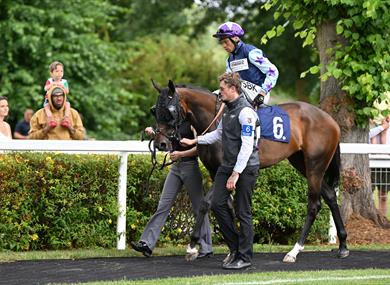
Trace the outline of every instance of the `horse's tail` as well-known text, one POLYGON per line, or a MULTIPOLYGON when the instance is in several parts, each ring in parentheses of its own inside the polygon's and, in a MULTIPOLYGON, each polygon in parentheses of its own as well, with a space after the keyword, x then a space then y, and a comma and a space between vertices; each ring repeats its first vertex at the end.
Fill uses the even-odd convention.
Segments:
POLYGON ((340 166, 341 162, 340 153, 340 144, 338 143, 336 150, 328 167, 325 173, 325 178, 324 176, 325 181, 328 185, 334 189, 334 188, 338 186, 340 179, 340 166))

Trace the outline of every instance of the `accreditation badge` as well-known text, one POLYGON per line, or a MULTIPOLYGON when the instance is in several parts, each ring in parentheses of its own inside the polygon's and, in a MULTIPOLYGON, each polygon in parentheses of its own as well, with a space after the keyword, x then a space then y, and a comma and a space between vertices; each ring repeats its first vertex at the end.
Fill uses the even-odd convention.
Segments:
POLYGON ((231 61, 230 64, 230 69, 234 72, 238 72, 240 71, 249 69, 248 63, 248 59, 246 58, 242 59, 240 59, 231 61))

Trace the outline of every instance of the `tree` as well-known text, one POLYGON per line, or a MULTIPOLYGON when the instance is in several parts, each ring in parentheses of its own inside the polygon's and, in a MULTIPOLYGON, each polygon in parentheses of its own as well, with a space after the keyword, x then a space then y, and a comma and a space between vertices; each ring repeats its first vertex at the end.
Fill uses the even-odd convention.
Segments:
MULTIPOLYGON (((293 26, 296 31, 296 35, 304 39, 304 45, 310 45, 315 44, 320 56, 320 65, 311 68, 308 72, 315 73, 320 71, 321 79, 321 88, 320 103, 321 107, 333 116, 342 128, 342 142, 357 142, 368 143, 367 129, 368 119, 379 113, 373 106, 374 101, 384 99, 384 92, 390 90, 390 57, 389 50, 390 2, 379 0, 303 0, 297 1, 293 0, 283 1, 274 0, 266 3, 265 8, 277 7, 274 17, 292 21, 293 26)), ((343 214, 345 221, 354 212, 385 226, 389 226, 388 222, 375 208, 373 202, 367 156, 357 155, 343 156, 343 167, 354 187, 343 192, 343 202, 342 206, 343 214)), ((273 28, 277 30, 282 30, 284 26, 280 25, 273 28)), ((269 39, 275 34, 267 34, 269 39)))
MULTIPOLYGON (((210 50, 219 50, 217 44, 209 39, 209 34, 204 35, 205 39, 201 36, 192 40, 185 36, 178 36, 164 33, 158 36, 148 37, 143 37, 132 43, 130 48, 132 52, 129 58, 129 67, 123 75, 127 78, 133 78, 127 88, 140 95, 140 100, 134 103, 139 106, 146 106, 148 109, 155 104, 158 93, 151 84, 151 78, 164 87, 171 78, 176 84, 186 84, 198 86, 214 90, 218 88, 217 80, 217 76, 224 72, 225 66, 224 61, 225 55, 224 51, 210 55, 210 50)), ((140 126, 146 126, 154 123, 155 119, 148 112, 145 116, 139 117, 139 121, 140 126)))
POLYGON ((48 65, 55 60, 59 60, 65 64, 65 77, 70 83, 70 104, 83 114, 86 127, 92 136, 99 138, 124 139, 130 136, 121 131, 119 125, 124 124, 136 127, 136 116, 140 111, 137 106, 122 104, 133 100, 136 95, 124 88, 128 80, 120 76, 126 66, 127 50, 124 43, 110 41, 109 32, 113 27, 112 22, 121 8, 102 0, 68 1, 59 8, 58 3, 50 1, 17 1, 4 0, 0 2, 0 95, 5 95, 9 97, 11 112, 11 120, 15 121, 22 117, 23 112, 26 107, 41 108, 43 100, 43 85, 49 74, 48 65), (124 113, 128 114, 126 123, 122 121, 124 113))
POLYGON ((145 0, 111 0, 112 3, 123 8, 121 15, 114 21, 115 29, 111 31, 112 38, 121 40, 122 41, 133 41, 139 37, 156 36, 161 36, 164 34, 168 34, 183 35, 187 34, 190 27, 190 20, 191 14, 197 9, 192 9, 194 2, 193 0, 173 0, 167 1, 145 0))
POLYGON ((193 83, 201 86, 214 88, 212 83, 223 70, 223 61, 216 60, 214 55, 210 56, 209 43, 205 44, 201 37, 195 41, 185 36, 171 36, 171 33, 188 33, 189 23, 193 1, 153 1, 129 0, 69 0, 59 10, 58 3, 51 1, 38 1, 5 0, 0 2, 0 95, 8 96, 11 110, 10 115, 11 127, 21 118, 25 107, 41 108, 43 101, 43 84, 49 75, 48 66, 53 60, 59 60, 65 64, 65 77, 70 83, 70 104, 83 114, 85 126, 89 136, 98 139, 139 139, 139 131, 153 120, 148 111, 155 99, 150 78, 161 79, 161 85, 171 79, 184 83, 193 83))

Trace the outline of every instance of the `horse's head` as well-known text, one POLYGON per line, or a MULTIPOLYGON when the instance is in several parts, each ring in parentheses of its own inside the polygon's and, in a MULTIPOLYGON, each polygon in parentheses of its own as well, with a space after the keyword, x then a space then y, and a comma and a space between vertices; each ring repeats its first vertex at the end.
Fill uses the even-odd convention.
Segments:
POLYGON ((156 104, 152 107, 151 111, 155 118, 157 123, 157 128, 155 132, 154 144, 156 148, 162 151, 170 151, 175 150, 181 138, 179 131, 179 128, 185 119, 185 115, 182 109, 179 96, 176 90, 175 84, 169 79, 168 87, 162 88, 159 86, 152 80, 153 86, 159 93, 156 104))

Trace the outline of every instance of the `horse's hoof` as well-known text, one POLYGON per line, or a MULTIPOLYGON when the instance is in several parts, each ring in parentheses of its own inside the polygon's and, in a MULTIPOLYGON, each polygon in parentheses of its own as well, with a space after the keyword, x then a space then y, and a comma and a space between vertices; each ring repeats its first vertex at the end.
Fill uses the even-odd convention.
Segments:
POLYGON ((286 254, 283 260, 283 262, 290 263, 295 263, 296 261, 296 257, 292 256, 293 255, 286 254))
POLYGON ((199 253, 198 249, 195 247, 191 247, 191 246, 189 243, 187 246, 185 259, 188 261, 192 261, 196 259, 198 257, 199 253))
POLYGON ((186 261, 193 261, 198 258, 199 253, 187 253, 185 257, 186 261))
POLYGON ((341 249, 343 250, 339 250, 337 256, 339 258, 345 258, 349 256, 349 250, 347 249, 341 249))

